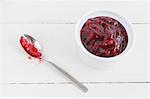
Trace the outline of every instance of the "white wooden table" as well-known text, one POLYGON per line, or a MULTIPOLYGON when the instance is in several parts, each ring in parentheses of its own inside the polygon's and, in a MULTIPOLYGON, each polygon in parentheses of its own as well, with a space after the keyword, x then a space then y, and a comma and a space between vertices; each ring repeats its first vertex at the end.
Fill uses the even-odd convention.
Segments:
POLYGON ((143 99, 143 97, 148 97, 150 82, 149 70, 148 66, 150 66, 150 56, 148 50, 150 50, 150 37, 148 29, 150 26, 150 19, 148 19, 148 7, 147 2, 100 2, 96 1, 86 2, 69 1, 37 2, 19 2, 15 1, 7 2, 2 2, 1 0, 0 5, 0 87, 1 89, 0 96, 22 96, 20 97, 31 96, 35 97, 39 96, 43 97, 58 96, 78 96, 87 97, 91 96, 106 97, 140 97, 143 99), (117 62, 108 67, 104 66, 103 65, 104 69, 97 70, 84 64, 79 58, 76 48, 75 40, 74 36, 76 23, 81 16, 90 11, 100 9, 113 11, 127 18, 133 25, 135 32, 136 36, 136 40, 135 45, 132 52, 123 60, 117 62), (68 81, 67 81, 57 73, 50 68, 51 66, 46 65, 43 63, 38 63, 38 61, 33 59, 31 60, 28 59, 28 55, 24 52, 19 43, 20 34, 24 33, 34 35, 43 45, 45 57, 52 60, 66 70, 71 74, 77 78, 85 85, 89 88, 89 92, 85 94, 76 88, 68 81))

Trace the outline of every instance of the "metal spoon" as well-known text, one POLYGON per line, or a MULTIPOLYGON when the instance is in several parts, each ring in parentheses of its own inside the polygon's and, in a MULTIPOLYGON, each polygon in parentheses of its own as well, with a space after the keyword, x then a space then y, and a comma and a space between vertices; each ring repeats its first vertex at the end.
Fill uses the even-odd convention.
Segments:
MULTIPOLYGON (((56 69, 62 74, 74 83, 74 85, 75 85, 84 92, 87 92, 88 90, 88 88, 87 88, 83 85, 77 80, 73 77, 67 72, 61 68, 59 67, 54 63, 46 59, 42 58, 43 62, 45 62, 51 64, 51 66, 52 66, 56 69)), ((23 35, 23 36, 28 42, 36 47, 38 51, 42 53, 42 48, 39 42, 31 36, 26 34, 23 35)))

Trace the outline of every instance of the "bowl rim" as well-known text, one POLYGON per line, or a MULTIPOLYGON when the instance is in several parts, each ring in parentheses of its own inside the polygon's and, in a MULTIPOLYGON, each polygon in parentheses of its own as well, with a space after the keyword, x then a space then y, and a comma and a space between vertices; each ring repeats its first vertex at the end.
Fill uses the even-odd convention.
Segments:
POLYGON ((127 19, 120 15, 114 12, 105 10, 96 10, 92 11, 82 16, 79 21, 78 21, 76 25, 75 36, 77 44, 81 49, 83 51, 89 56, 94 58, 98 60, 108 61, 112 61, 117 60, 123 57, 128 53, 130 52, 133 46, 133 45, 135 38, 133 28, 131 24, 127 19), (107 16, 115 19, 121 23, 127 32, 128 38, 128 43, 124 51, 118 55, 117 55, 113 57, 103 57, 97 56, 91 53, 86 49, 82 43, 80 35, 80 31, 83 25, 87 20, 88 19, 93 17, 97 17, 100 16, 107 16))

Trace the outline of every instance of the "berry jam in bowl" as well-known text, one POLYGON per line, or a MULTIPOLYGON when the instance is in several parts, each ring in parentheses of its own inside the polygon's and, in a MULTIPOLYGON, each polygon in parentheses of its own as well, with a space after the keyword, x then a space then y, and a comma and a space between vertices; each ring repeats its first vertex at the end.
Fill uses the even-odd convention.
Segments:
POLYGON ((108 11, 104 11, 98 10, 100 11, 95 11, 83 16, 77 24, 76 29, 76 35, 75 33, 76 40, 82 60, 86 63, 93 66, 99 66, 103 63, 109 63, 119 60, 127 54, 131 49, 133 45, 134 38, 133 29, 131 25, 126 19, 119 15, 115 13, 108 11))

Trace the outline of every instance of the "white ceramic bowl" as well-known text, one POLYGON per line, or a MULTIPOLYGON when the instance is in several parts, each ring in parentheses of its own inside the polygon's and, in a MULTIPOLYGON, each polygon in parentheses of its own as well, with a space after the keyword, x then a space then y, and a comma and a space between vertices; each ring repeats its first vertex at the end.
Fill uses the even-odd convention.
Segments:
POLYGON ((128 53, 132 48, 134 40, 134 36, 133 29, 130 23, 123 17, 113 12, 108 11, 96 10, 98 11, 93 11, 83 16, 78 22, 76 26, 75 37, 77 44, 79 52, 80 55, 82 60, 87 64, 91 66, 97 67, 101 66, 102 63, 111 63, 113 62, 121 59, 128 54, 128 53), (107 58, 103 57, 100 57, 95 55, 91 53, 83 46, 80 35, 80 31, 85 22, 90 18, 98 17, 99 16, 106 16, 111 17, 115 19, 121 23, 123 25, 127 32, 128 38, 128 43, 126 48, 123 52, 116 56, 107 58))

